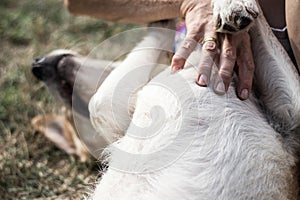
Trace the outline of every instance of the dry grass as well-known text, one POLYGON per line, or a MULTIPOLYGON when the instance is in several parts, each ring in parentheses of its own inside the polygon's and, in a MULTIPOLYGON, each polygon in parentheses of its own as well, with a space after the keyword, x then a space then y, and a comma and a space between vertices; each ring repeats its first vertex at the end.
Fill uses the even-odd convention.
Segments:
POLYGON ((34 131, 30 125, 30 119, 39 114, 57 112, 59 107, 49 95, 42 83, 38 82, 32 75, 30 66, 33 58, 43 55, 55 49, 66 48, 75 50, 86 55, 95 45, 114 34, 133 27, 132 25, 118 25, 88 18, 70 16, 63 6, 62 0, 29 0, 25 1, 11 0, 0 0, 0 43, 1 47, 0 56, 0 199, 81 199, 88 187, 94 184, 99 167, 96 161, 92 160, 86 163, 80 163, 78 158, 66 154, 57 148, 39 133, 34 131))

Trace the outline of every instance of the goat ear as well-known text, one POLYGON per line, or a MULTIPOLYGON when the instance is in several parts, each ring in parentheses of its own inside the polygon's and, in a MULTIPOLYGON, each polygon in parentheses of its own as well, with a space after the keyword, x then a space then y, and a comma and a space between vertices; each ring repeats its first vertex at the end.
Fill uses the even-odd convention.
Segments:
POLYGON ((82 162, 86 161, 88 156, 87 157, 87 152, 79 140, 74 129, 71 124, 64 116, 54 115, 39 115, 34 118, 33 118, 31 122, 35 130, 41 132, 51 141, 58 147, 66 152, 66 153, 71 154, 77 154, 82 162))

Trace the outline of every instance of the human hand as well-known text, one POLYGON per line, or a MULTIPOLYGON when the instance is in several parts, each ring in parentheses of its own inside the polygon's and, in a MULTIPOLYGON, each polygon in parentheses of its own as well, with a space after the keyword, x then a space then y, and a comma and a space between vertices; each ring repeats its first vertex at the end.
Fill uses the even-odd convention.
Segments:
POLYGON ((241 32, 233 35, 220 33, 216 33, 216 24, 213 18, 213 13, 211 5, 211 0, 184 0, 181 7, 181 13, 185 18, 187 29, 187 34, 182 45, 178 50, 173 57, 171 67, 172 65, 172 71, 175 72, 183 68, 187 59, 198 43, 202 43, 203 45, 199 67, 199 74, 197 78, 196 83, 201 86, 207 86, 209 83, 212 67, 215 61, 218 60, 219 75, 220 79, 215 82, 213 87, 215 92, 218 94, 223 94, 227 91, 232 78, 233 71, 235 66, 238 66, 238 75, 239 81, 237 91, 237 95, 243 100, 248 99, 252 86, 252 81, 254 73, 254 63, 251 48, 250 37, 247 32, 241 32), (220 48, 220 54, 218 54, 218 48, 220 48))

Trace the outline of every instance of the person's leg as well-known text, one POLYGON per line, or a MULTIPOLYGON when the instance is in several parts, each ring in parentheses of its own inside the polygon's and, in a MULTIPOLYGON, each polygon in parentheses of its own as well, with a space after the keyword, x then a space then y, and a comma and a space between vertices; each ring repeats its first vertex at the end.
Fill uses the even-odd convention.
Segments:
MULTIPOLYGON (((280 42, 285 49, 291 59, 296 66, 297 64, 294 53, 294 49, 292 49, 292 46, 289 39, 290 31, 286 29, 287 27, 287 23, 286 16, 289 16, 292 10, 288 7, 291 7, 290 2, 293 1, 299 1, 297 0, 291 0, 286 7, 286 3, 288 3, 284 0, 277 0, 275 5, 273 0, 259 0, 259 3, 263 11, 263 15, 264 15, 268 23, 272 29, 274 34, 280 42)), ((294 33, 290 35, 294 36, 294 33)), ((295 13, 294 11, 291 13, 295 13)), ((294 19, 296 18, 291 18, 294 19)), ((299 53, 298 56, 299 58, 299 53)), ((299 66, 299 61, 298 64, 299 66)))
POLYGON ((286 17, 288 32, 289 37, 292 49, 296 59, 298 65, 298 69, 299 69, 300 63, 300 39, 299 35, 300 31, 300 21, 298 20, 299 16, 300 6, 300 1, 298 0, 286 0, 286 17))
POLYGON ((274 1, 275 0, 260 0, 258 1, 262 9, 264 15, 267 21, 270 26, 277 29, 281 29, 285 27, 286 26, 285 15, 285 0, 277 0, 275 4, 274 1))

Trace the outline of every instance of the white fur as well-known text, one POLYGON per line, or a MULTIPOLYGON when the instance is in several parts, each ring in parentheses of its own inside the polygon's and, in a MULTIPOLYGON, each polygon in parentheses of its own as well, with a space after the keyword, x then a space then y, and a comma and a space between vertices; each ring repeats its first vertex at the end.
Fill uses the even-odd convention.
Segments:
MULTIPOLYGON (((133 114, 131 123, 127 119, 127 108, 123 103, 111 105, 112 92, 123 74, 142 63, 148 62, 155 63, 157 56, 154 51, 152 55, 134 53, 127 57, 123 66, 116 69, 100 88, 90 103, 91 119, 96 129, 107 136, 113 138, 112 132, 117 132, 116 137, 124 136, 115 142, 107 149, 109 166, 103 175, 91 198, 97 200, 172 200, 176 199, 201 200, 218 199, 222 200, 243 199, 276 199, 280 200, 291 199, 297 199, 296 178, 296 156, 289 150, 286 138, 296 134, 300 123, 300 107, 299 102, 300 92, 299 79, 291 63, 274 37, 269 30, 262 16, 251 30, 255 55, 256 67, 257 97, 253 95, 246 101, 239 100, 235 93, 235 84, 232 83, 227 94, 223 96, 216 95, 210 87, 203 88, 195 85, 196 70, 192 67, 183 70, 177 74, 171 75, 169 69, 164 71, 147 83, 149 76, 150 68, 138 77, 134 76, 127 84, 146 84, 137 94, 136 101, 131 103, 129 108, 133 114), (123 115, 126 120, 117 127, 111 112, 113 106, 117 106, 121 120, 123 115), (273 124, 278 124, 279 129, 274 130, 273 124), (282 135, 282 130, 287 137, 282 135), (265 110, 261 109, 261 104, 265 110)), ((139 45, 161 45, 161 39, 166 40, 169 36, 161 35, 153 39, 153 32, 139 45)), ((128 99, 128 92, 123 99, 119 98, 120 102, 128 99)))

